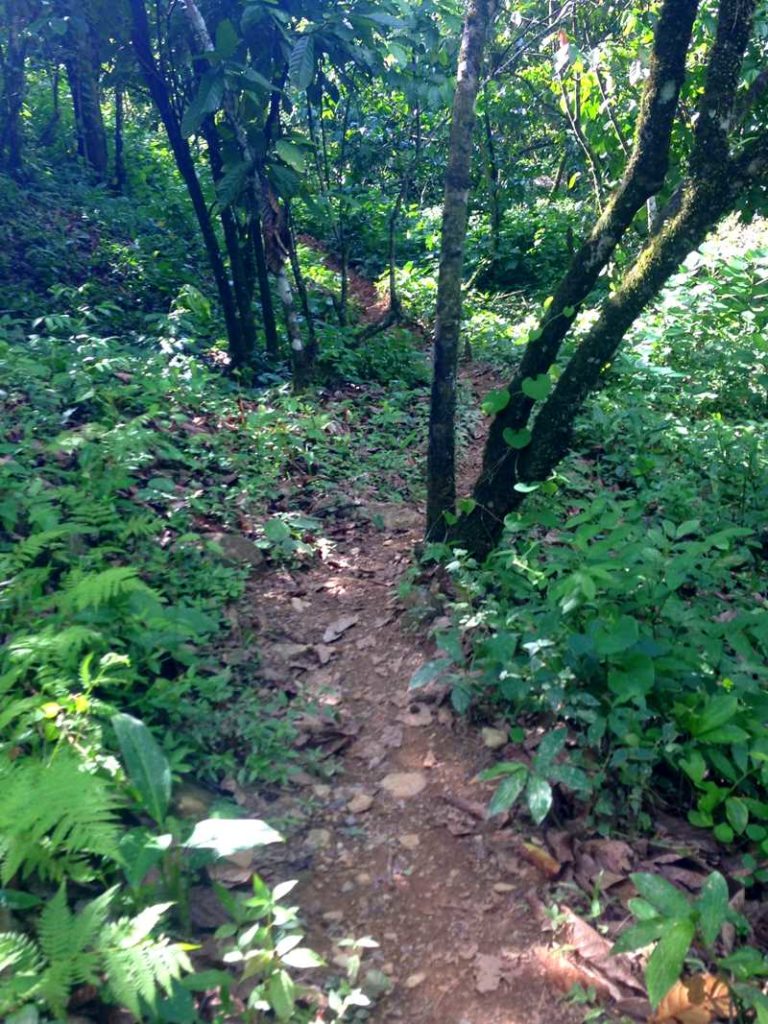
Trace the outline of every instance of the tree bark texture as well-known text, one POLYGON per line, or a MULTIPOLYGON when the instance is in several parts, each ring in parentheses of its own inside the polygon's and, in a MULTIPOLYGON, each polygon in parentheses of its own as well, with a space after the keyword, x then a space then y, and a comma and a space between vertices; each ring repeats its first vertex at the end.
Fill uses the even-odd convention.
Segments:
POLYGON ((444 513, 453 511, 455 504, 455 430, 456 382, 462 303, 462 280, 464 249, 466 233, 475 106, 486 39, 496 13, 496 0, 469 0, 463 29, 454 99, 445 184, 439 269, 428 451, 427 535, 434 539, 443 536, 445 525, 444 513))
MULTIPOLYGON (((660 291, 688 254, 702 242, 710 230, 732 209, 744 190, 764 175, 768 166, 768 135, 752 141, 733 156, 728 134, 734 122, 735 101, 743 56, 749 39, 756 0, 721 0, 715 41, 711 50, 687 176, 683 184, 679 209, 647 244, 615 293, 604 304, 598 320, 584 337, 536 417, 528 444, 520 450, 500 446, 492 430, 485 452, 483 470, 473 490, 476 505, 472 513, 459 521, 451 539, 479 558, 488 554, 499 540, 505 516, 523 503, 525 494, 515 489, 517 484, 545 480, 569 449, 575 418, 634 321, 660 291)), ((639 163, 637 149, 643 145, 642 125, 630 165, 639 163)), ((527 417, 514 421, 525 427, 527 417)), ((516 381, 531 375, 518 373, 516 381)), ((615 195, 609 210, 618 203, 615 195)), ((493 423, 504 417, 505 409, 493 423)))
POLYGON ((72 98, 78 147, 78 151, 99 180, 106 181, 108 174, 108 154, 106 129, 101 107, 100 86, 100 64, 99 45, 96 27, 96 15, 87 0, 64 0, 61 6, 69 20, 70 27, 66 39, 65 68, 72 98))
POLYGON ((8 0, 6 7, 7 19, 6 33, 3 47, 0 51, 0 67, 3 81, 2 104, 2 133, 0 137, 0 155, 4 155, 4 164, 10 174, 17 177, 21 172, 23 164, 23 133, 21 115, 26 89, 25 66, 27 42, 24 30, 31 16, 23 0, 8 0))

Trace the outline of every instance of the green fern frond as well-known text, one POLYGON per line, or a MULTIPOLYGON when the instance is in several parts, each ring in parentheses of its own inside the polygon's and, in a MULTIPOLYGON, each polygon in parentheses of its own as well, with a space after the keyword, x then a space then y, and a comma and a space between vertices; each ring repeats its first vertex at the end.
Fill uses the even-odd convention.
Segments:
POLYGON ((47 960, 47 966, 41 978, 40 993, 57 1015, 63 1015, 72 988, 77 985, 98 983, 99 957, 92 947, 97 943, 100 930, 104 927, 109 903, 115 893, 114 888, 90 903, 78 914, 74 915, 68 907, 65 884, 63 882, 58 891, 49 901, 40 916, 38 927, 40 947, 47 960))
POLYGON ((90 856, 99 856, 114 860, 118 858, 118 836, 115 817, 117 799, 107 780, 86 771, 73 753, 66 750, 49 762, 0 760, 0 821, 4 822, 0 836, 0 880, 5 885, 19 870, 25 877, 34 873, 58 880, 66 873, 80 875, 90 856))
POLYGON ((8 655, 13 662, 40 663, 53 662, 57 664, 67 663, 76 658, 87 648, 91 649, 97 646, 101 639, 98 633, 88 627, 76 624, 63 628, 51 626, 37 633, 15 638, 8 646, 8 655))
MULTIPOLYGON (((108 986, 116 1001, 141 1019, 141 1002, 151 1007, 155 1002, 159 988, 169 994, 173 983, 185 972, 192 969, 187 955, 180 945, 172 943, 164 936, 154 939, 145 934, 147 925, 137 926, 140 920, 147 915, 147 911, 135 919, 122 919, 107 926, 102 938, 101 949, 108 986)), ((157 908, 148 908, 150 914, 164 911, 167 905, 157 908)))
POLYGON ((20 568, 29 565, 37 559, 43 551, 49 548, 61 548, 63 539, 77 531, 77 527, 71 524, 66 524, 52 529, 35 533, 21 541, 14 549, 13 556, 16 563, 20 568))
POLYGON ((95 573, 68 580, 64 593, 59 595, 59 603, 62 610, 82 611, 88 608, 96 609, 102 605, 134 592, 151 590, 137 576, 137 569, 132 566, 117 566, 95 573))
POLYGON ((7 972, 15 974, 39 971, 42 964, 42 959, 38 948, 32 939, 20 932, 0 933, 0 976, 7 972))
POLYGON ((131 517, 122 525, 118 535, 124 539, 129 540, 147 539, 155 536, 160 530, 162 526, 162 520, 157 516, 142 515, 140 514, 131 517))
POLYGON ((43 959, 38 948, 32 939, 19 932, 0 933, 0 1014, 3 1018, 33 997, 40 984, 40 973, 43 966, 43 959))

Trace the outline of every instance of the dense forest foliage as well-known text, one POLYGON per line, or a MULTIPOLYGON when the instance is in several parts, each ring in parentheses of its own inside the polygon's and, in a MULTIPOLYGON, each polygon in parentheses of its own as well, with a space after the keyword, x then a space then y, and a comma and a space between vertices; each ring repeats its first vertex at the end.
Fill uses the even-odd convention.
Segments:
MULTIPOLYGON (((16 1024, 58 1021, 375 1020, 381 988, 359 972, 371 940, 349 938, 345 971, 323 971, 287 878, 249 871, 245 887, 224 884, 216 866, 291 837, 291 824, 251 813, 237 792, 274 796, 301 775, 323 783, 338 768, 305 738, 308 720, 334 724, 334 707, 267 671, 260 634, 237 619, 253 580, 297 579, 344 547, 344 522, 362 515, 371 548, 417 510, 423 527, 397 591, 425 657, 409 684, 497 737, 498 759, 483 771, 489 820, 515 810, 511 826, 642 842, 674 817, 688 875, 635 871, 619 896, 601 881, 583 899, 622 955, 637 948, 654 1021, 768 1020, 768 935, 760 910, 768 882, 768 560, 766 430, 768 410, 768 6, 754 0, 185 0, 0 0, 0 1018, 16 1024), (227 920, 206 932, 190 911, 202 886, 214 888, 227 920), (208 794, 202 813, 189 814, 182 797, 191 780, 208 794)), ((341 619, 318 658, 352 625, 341 619)))

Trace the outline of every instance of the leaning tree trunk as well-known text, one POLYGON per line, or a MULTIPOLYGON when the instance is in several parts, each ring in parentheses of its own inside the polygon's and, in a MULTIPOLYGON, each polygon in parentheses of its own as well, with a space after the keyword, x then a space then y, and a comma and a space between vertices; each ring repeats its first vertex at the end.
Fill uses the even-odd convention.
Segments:
MULTIPOLYGON (((681 195, 680 209, 648 243, 616 292, 605 302, 598 320, 579 344, 552 391, 539 410, 528 437, 522 436, 528 417, 518 426, 518 434, 500 448, 495 433, 506 409, 496 416, 486 448, 483 469, 474 489, 474 511, 459 520, 449 538, 478 558, 487 555, 499 540, 505 516, 523 503, 526 487, 519 491, 516 486, 545 480, 569 450, 575 418, 631 326, 689 254, 756 180, 763 179, 768 168, 768 133, 752 141, 733 156, 729 140, 743 56, 750 34, 756 0, 722 0, 695 132, 694 145, 681 195)), ((632 164, 643 144, 642 122, 632 164)))
POLYGON ((442 532, 445 522, 443 513, 453 511, 455 503, 455 434, 456 380, 462 303, 461 298, 464 249, 466 233, 475 106, 486 39, 496 13, 496 0, 470 0, 465 19, 458 65, 445 183, 437 298, 433 377, 430 414, 427 471, 428 483, 427 514, 427 534, 434 538, 442 532))
POLYGON ((182 134, 178 118, 171 102, 167 86, 153 57, 150 40, 149 25, 144 0, 130 0, 132 23, 132 40, 138 63, 148 89, 163 122, 177 167, 185 183, 194 209, 218 292, 227 330, 230 359, 234 368, 247 364, 251 354, 244 342, 235 299, 202 189, 196 171, 189 145, 182 134))

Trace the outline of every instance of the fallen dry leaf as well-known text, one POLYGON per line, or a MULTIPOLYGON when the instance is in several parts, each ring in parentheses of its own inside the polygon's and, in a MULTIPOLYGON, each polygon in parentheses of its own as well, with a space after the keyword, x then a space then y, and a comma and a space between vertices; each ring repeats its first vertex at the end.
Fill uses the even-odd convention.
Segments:
POLYGON ((715 1019, 732 1017, 732 1004, 727 984, 720 978, 708 973, 695 975, 677 982, 664 998, 655 1013, 649 1019, 649 1024, 708 1024, 715 1019))
POLYGON ((545 850, 541 847, 529 842, 521 842, 515 845, 516 852, 530 863, 546 877, 550 879, 556 878, 559 874, 561 870, 561 865, 545 850))
POLYGON ((336 640, 359 621, 359 615, 342 616, 327 626, 323 635, 323 644, 329 644, 336 640))

